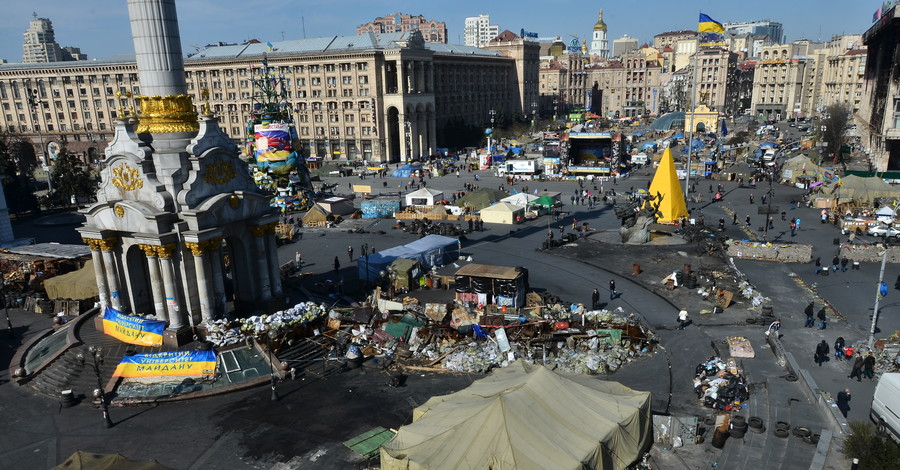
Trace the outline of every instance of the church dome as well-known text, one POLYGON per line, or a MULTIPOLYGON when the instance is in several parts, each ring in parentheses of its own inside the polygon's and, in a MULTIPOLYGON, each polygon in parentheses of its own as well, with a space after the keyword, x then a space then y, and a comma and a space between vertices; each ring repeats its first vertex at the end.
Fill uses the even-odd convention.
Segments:
POLYGON ((605 31, 607 30, 607 26, 603 20, 603 14, 601 9, 600 11, 598 20, 593 29, 595 31, 605 31))

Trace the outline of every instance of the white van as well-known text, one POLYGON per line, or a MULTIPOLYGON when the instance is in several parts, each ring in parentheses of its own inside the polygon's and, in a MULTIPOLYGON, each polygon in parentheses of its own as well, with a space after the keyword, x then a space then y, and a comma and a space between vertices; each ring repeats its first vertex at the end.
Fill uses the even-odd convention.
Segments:
POLYGON ((647 154, 645 153, 639 153, 637 154, 632 156, 631 159, 632 164, 639 165, 643 165, 647 164, 649 159, 647 154))
POLYGON ((880 431, 885 433, 898 443, 900 443, 900 373, 884 373, 880 379, 876 387, 870 411, 870 417, 880 431))

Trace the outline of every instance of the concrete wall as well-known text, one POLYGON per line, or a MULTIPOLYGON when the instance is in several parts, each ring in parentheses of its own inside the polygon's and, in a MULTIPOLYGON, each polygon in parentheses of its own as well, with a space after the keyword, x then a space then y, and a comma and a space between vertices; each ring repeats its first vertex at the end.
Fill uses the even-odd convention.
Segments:
MULTIPOLYGON (((884 251, 884 245, 879 244, 877 245, 843 244, 840 248, 840 256, 845 257, 852 261, 869 262, 880 262, 884 251)), ((888 247, 887 262, 892 263, 900 263, 900 247, 888 247)))

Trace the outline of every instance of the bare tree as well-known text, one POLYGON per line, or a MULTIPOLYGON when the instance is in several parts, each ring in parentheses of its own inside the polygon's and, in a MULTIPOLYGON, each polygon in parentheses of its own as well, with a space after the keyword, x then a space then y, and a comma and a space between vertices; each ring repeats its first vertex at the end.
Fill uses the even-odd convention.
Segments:
POLYGON ((841 152, 841 147, 843 146, 844 136, 849 124, 850 111, 846 105, 841 103, 835 103, 826 107, 819 131, 822 138, 827 144, 825 149, 826 155, 833 156, 833 163, 840 163, 845 166, 846 164, 844 157, 841 152))

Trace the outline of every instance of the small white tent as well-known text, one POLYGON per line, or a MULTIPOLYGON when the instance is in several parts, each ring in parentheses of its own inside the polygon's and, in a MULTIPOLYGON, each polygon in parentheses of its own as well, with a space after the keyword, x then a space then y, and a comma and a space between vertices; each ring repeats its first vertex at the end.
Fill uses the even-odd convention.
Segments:
POLYGON ((428 206, 435 205, 435 203, 443 200, 443 192, 424 187, 405 195, 405 206, 428 206))
POLYGON ((503 202, 499 202, 480 211, 480 216, 482 221, 488 223, 513 224, 524 220, 524 207, 503 202))
POLYGON ((529 205, 529 203, 539 198, 538 196, 522 192, 521 192, 502 199, 501 198, 500 202, 505 202, 511 204, 525 207, 529 205))
POLYGON ((412 423, 400 428, 396 436, 381 447, 381 468, 385 470, 498 469, 566 469, 624 470, 648 450, 652 440, 651 393, 633 390, 620 384, 582 375, 562 375, 541 366, 518 361, 506 368, 495 369, 492 374, 453 394, 434 397, 414 410, 412 423))

